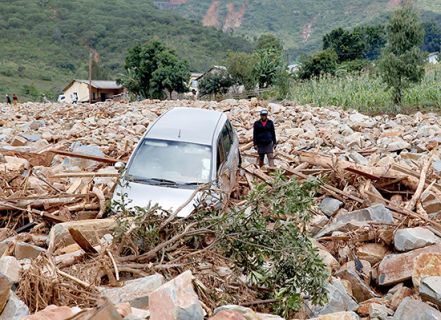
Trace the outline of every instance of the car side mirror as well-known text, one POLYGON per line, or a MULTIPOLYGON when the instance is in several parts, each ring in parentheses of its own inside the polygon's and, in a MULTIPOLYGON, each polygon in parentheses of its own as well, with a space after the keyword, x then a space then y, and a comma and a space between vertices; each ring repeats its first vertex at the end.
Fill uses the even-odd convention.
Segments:
POLYGON ((114 167, 119 171, 123 171, 121 170, 125 169, 126 164, 123 162, 116 162, 114 165, 114 167))

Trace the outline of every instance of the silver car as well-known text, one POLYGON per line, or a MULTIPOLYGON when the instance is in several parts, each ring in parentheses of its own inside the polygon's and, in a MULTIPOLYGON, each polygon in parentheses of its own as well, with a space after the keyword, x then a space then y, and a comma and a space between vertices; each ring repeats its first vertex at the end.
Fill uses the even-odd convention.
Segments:
POLYGON ((115 191, 113 201, 121 201, 122 194, 128 202, 127 207, 145 207, 149 205, 158 204, 165 210, 175 211, 186 203, 185 207, 179 211, 177 217, 188 217, 194 209, 200 195, 195 190, 201 185, 207 184, 227 195, 231 193, 236 183, 236 174, 240 164, 239 141, 235 131, 224 113, 215 111, 193 108, 184 108, 178 107, 166 112, 153 123, 139 142, 128 162, 125 173, 115 191))

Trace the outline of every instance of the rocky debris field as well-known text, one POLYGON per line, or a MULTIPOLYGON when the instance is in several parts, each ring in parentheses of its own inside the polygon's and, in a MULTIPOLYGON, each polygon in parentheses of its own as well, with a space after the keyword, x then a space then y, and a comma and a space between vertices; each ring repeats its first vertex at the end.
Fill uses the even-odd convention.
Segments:
POLYGON ((240 138, 243 161, 238 187, 233 204, 240 205, 242 196, 262 181, 271 184, 271 172, 278 168, 288 177, 301 181, 318 176, 323 182, 315 198, 314 216, 306 229, 330 273, 328 286, 329 302, 322 306, 305 305, 295 318, 302 319, 394 319, 398 320, 441 319, 441 200, 440 118, 437 114, 387 115, 371 117, 352 111, 242 100, 226 100, 221 102, 185 101, 145 101, 128 104, 106 103, 92 105, 22 104, 15 109, 3 105, 0 120, 0 252, 0 319, 205 319, 282 319, 278 316, 252 311, 261 309, 258 302, 246 304, 256 296, 243 294, 239 289, 247 284, 233 286, 239 296, 235 301, 251 307, 235 305, 216 305, 205 293, 210 286, 219 293, 225 289, 232 267, 222 260, 196 261, 191 268, 174 265, 150 265, 138 255, 117 256, 114 241, 118 227, 114 217, 107 217, 108 204, 119 175, 113 164, 119 161, 126 161, 139 138, 158 116, 176 105, 222 110, 229 116, 240 138), (256 168, 256 153, 252 148, 252 126, 261 108, 267 108, 275 124, 279 142, 276 153, 276 168, 256 168))

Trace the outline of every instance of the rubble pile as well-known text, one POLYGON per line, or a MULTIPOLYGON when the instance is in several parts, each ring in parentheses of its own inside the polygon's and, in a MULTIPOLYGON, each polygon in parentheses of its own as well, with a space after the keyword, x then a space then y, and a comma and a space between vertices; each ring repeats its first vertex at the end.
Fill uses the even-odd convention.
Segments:
POLYGON ((313 218, 307 229, 330 272, 328 288, 330 301, 324 306, 305 305, 297 319, 441 319, 441 189, 441 160, 438 146, 441 141, 441 118, 435 114, 365 116, 355 111, 271 103, 253 100, 195 101, 144 101, 128 104, 108 102, 93 105, 23 104, 15 108, 1 106, 0 131, 0 319, 204 319, 282 319, 276 316, 255 312, 260 309, 252 294, 238 297, 237 302, 253 308, 236 305, 213 305, 204 288, 208 269, 217 268, 210 284, 229 283, 233 267, 226 261, 197 261, 198 268, 167 266, 160 268, 135 260, 122 262, 113 250, 114 230, 118 227, 114 218, 106 216, 119 173, 114 164, 127 159, 140 137, 155 119, 174 106, 187 106, 220 110, 227 114, 239 136, 243 161, 234 204, 240 204, 240 197, 261 182, 271 184, 271 172, 277 169, 294 179, 319 178, 323 181, 317 195, 313 218), (257 168, 252 139, 252 126, 262 108, 267 108, 275 123, 278 140, 275 168, 257 168))

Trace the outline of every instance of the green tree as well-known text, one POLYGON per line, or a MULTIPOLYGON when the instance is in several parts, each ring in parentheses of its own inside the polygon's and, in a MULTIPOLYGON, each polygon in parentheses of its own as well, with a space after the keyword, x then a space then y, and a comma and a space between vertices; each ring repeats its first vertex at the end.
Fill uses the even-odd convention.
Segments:
POLYGON ((336 71, 337 67, 337 63, 338 57, 335 51, 331 49, 328 49, 303 58, 301 62, 300 70, 298 75, 300 79, 305 79, 318 78, 325 74, 329 74, 334 75, 336 71))
POLYGON ((257 62, 256 55, 248 53, 242 52, 229 52, 227 56, 226 65, 228 71, 235 85, 243 85, 248 90, 254 89, 257 83, 257 81, 254 70, 255 66, 257 62))
POLYGON ((208 95, 213 95, 215 96, 219 94, 223 94, 227 93, 229 88, 234 84, 233 80, 227 71, 219 70, 210 74, 209 74, 199 81, 198 88, 199 86, 199 93, 201 96, 208 95))
POLYGON ((266 34, 262 34, 257 40, 256 47, 257 50, 262 50, 271 49, 282 52, 283 50, 283 44, 280 39, 277 38, 277 37, 270 33, 266 34))
POLYGON ((270 49, 265 49, 259 50, 255 52, 256 62, 254 66, 254 73, 260 88, 266 88, 274 84, 281 72, 285 70, 283 61, 282 56, 282 52, 275 49, 268 48, 270 49))
POLYGON ((327 34, 323 37, 323 50, 332 49, 337 53, 339 63, 340 62, 347 61, 358 59, 363 57, 364 45, 362 37, 360 33, 356 31, 352 32, 340 28, 333 30, 327 34))
POLYGON ((419 47, 423 43, 424 31, 418 15, 410 4, 406 3, 399 9, 394 14, 391 18, 387 27, 387 35, 388 43, 382 55, 380 63, 380 70, 384 81, 387 85, 387 88, 392 90, 393 100, 396 106, 400 106, 402 102, 403 91, 414 83, 419 83, 423 79, 425 71, 424 69, 425 57, 419 47))
POLYGON ((188 64, 185 60, 180 59, 173 50, 166 47, 159 41, 155 40, 142 45, 138 45, 129 50, 125 63, 126 74, 118 81, 122 84, 133 94, 146 98, 165 98, 164 92, 167 91, 169 95, 174 91, 181 93, 186 92, 188 88, 187 84, 190 78, 190 74, 188 64))
POLYGON ((374 60, 378 59, 381 54, 381 51, 384 47, 386 43, 386 31, 384 25, 377 25, 373 26, 362 26, 354 28, 353 33, 356 33, 360 35, 364 45, 363 54, 363 58, 370 60, 374 60))
POLYGON ((435 23, 431 22, 432 23, 427 23, 423 24, 424 28, 424 42, 422 47, 422 51, 423 50, 430 53, 435 52, 440 52, 441 42, 441 27, 435 23))

